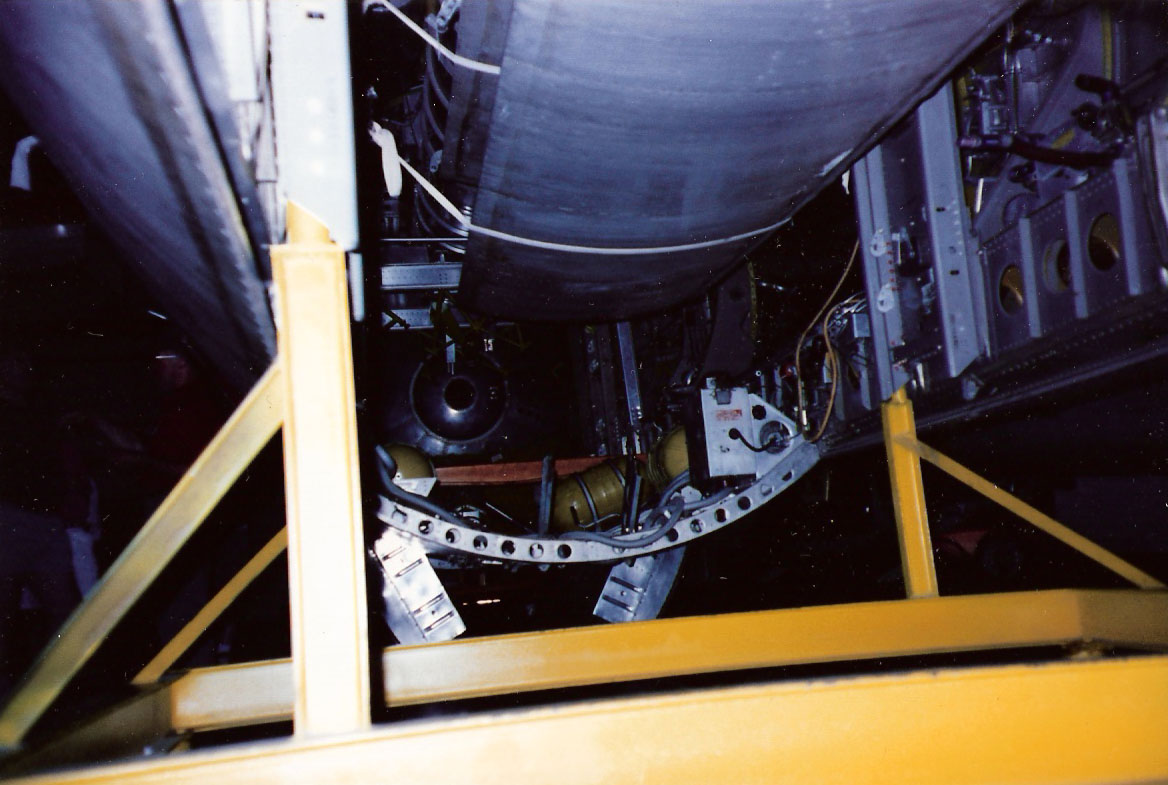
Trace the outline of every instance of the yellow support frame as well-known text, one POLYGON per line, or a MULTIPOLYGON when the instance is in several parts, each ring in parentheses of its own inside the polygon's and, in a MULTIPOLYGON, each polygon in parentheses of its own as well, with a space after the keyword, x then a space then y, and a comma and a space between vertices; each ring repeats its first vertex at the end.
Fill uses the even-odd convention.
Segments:
POLYGON ((297 685, 294 724, 296 734, 327 734, 357 731, 370 726, 370 675, 363 537, 347 281, 343 249, 330 242, 327 227, 295 204, 287 205, 288 245, 272 247, 272 262, 276 291, 279 354, 284 367, 285 409, 283 436, 287 515, 292 657, 297 685))
POLYGON ((280 427, 284 396, 278 364, 269 369, 147 522, 81 603, 29 671, 0 713, 0 749, 15 749, 73 677, 202 522, 253 459, 280 427))
MULTIPOLYGON (((1050 646, 1089 641, 1124 647, 1168 647, 1168 594, 1157 592, 1058 590, 935 598, 916 602, 888 601, 674 619, 528 633, 388 648, 382 653, 384 700, 390 707, 540 690, 715 672, 1016 647, 1050 646)), ((171 684, 172 729, 198 731, 290 718, 293 685, 287 660, 191 670, 171 684)))
MULTIPOLYGON (((139 693, 63 737, 3 761, 5 774, 154 746, 161 738, 292 718, 297 733, 289 740, 32 778, 28 783, 380 781, 390 760, 395 782, 513 782, 517 779, 607 782, 617 778, 750 781, 1097 782, 1168 779, 1168 657, 1160 656, 767 684, 486 715, 464 720, 369 729, 370 685, 347 298, 343 256, 316 219, 290 205, 290 244, 273 250, 281 361, 269 371, 171 496, 50 647, 0 718, 0 742, 14 748, 105 635, 273 433, 284 425, 289 528, 272 539, 138 675, 139 693), (294 655, 288 660, 196 669, 164 682, 158 679, 207 626, 288 544, 294 655)), ((1054 591, 939 598, 919 460, 927 460, 1143 587, 1162 590, 1164 585, 918 441, 910 402, 902 389, 883 408, 884 432, 908 599, 570 629, 386 649, 382 654, 382 695, 389 706, 726 671, 979 650, 1090 643, 1127 648, 1168 649, 1168 593, 1157 591, 1054 591)))
POLYGON ((915 421, 911 402, 902 387, 882 407, 883 430, 890 475, 905 589, 909 598, 933 597, 939 595, 939 590, 929 529, 919 457, 904 445, 916 441, 915 421))
POLYGON ((358 734, 256 743, 17 780, 18 785, 163 785, 256 785, 300 783, 479 783, 553 782, 578 785, 619 782, 734 783, 981 783, 1010 784, 1155 782, 1168 778, 1168 656, 942 670, 701 690, 483 715, 453 720, 405 722, 358 734))
POLYGON ((898 446, 925 460, 1008 510, 1034 526, 1052 536, 1143 589, 1166 589, 1164 583, 1060 523, 931 447, 904 435, 895 437, 898 446))
POLYGON ((16 751, 30 730, 276 432, 283 427, 288 528, 270 541, 136 677, 136 685, 158 678, 264 567, 290 543, 290 592, 292 600, 293 659, 298 673, 295 724, 298 733, 342 733, 369 726, 369 658, 366 619, 364 562, 347 292, 343 250, 329 241, 327 227, 297 205, 288 204, 287 219, 290 243, 272 248, 279 330, 279 361, 268 370, 40 656, 0 713, 0 751, 16 751))
POLYGON ((287 529, 282 529, 232 577, 228 582, 163 648, 134 678, 131 683, 137 686, 143 686, 158 681, 169 669, 251 583, 260 574, 284 551, 287 545, 287 529))
POLYGON ((1166 589, 1164 583, 1053 519, 935 449, 921 442, 916 435, 912 404, 902 387, 882 408, 885 441, 893 487, 894 509, 900 541, 906 587, 909 597, 936 596, 938 589, 928 525, 920 460, 926 461, 1035 526, 1143 589, 1166 589))
MULTIPOLYGON (((1057 590, 875 602, 686 618, 527 633, 385 649, 382 653, 383 699, 391 707, 532 691, 726 671, 1020 647, 1059 646, 1080 643, 1126 648, 1168 648, 1168 593, 1126 590, 1057 590)), ((64 737, 35 750, 2 768, 8 775, 45 765, 128 754, 163 737, 292 719, 295 690, 291 659, 192 669, 164 685, 153 686, 64 737)))

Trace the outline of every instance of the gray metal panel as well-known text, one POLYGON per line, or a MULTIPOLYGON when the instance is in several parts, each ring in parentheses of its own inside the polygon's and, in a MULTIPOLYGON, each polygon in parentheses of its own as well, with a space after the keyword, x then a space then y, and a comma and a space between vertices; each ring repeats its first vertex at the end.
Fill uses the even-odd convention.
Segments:
POLYGON ((1120 211, 1117 217, 1121 228, 1123 263, 1127 280, 1128 294, 1135 296, 1155 289, 1159 272, 1158 255, 1154 236, 1148 220, 1151 210, 1145 206, 1146 195, 1141 192, 1137 158, 1116 160, 1113 169, 1120 211))
POLYGON ((853 172, 857 214, 860 226, 860 250, 864 264, 866 295, 868 300, 871 336, 880 400, 887 400, 893 393, 907 382, 908 376, 904 369, 893 365, 891 349, 904 344, 896 284, 896 277, 888 241, 890 228, 881 150, 877 148, 855 164, 853 172))
POLYGON ((381 288, 387 290, 412 290, 457 289, 461 273, 461 263, 404 263, 384 265, 381 269, 381 288))
POLYGON ((346 0, 279 0, 268 5, 273 102, 279 163, 278 184, 283 198, 295 201, 318 217, 329 229, 332 239, 346 251, 354 251, 359 243, 353 108, 350 90, 349 23, 346 0))
POLYGON ((451 640, 465 632, 465 625, 418 539, 388 528, 374 543, 373 550, 382 573, 382 591, 386 623, 401 644, 414 644, 451 640))
POLYGON ((620 562, 612 567, 594 609, 594 615, 613 623, 654 619, 658 616, 676 579, 684 554, 685 546, 675 548, 620 562))
POLYGON ((1074 281, 1081 278, 1073 268, 1074 262, 1070 260, 1069 248, 1067 255, 1070 266, 1071 284, 1060 291, 1057 266, 1060 247, 1064 247, 1068 239, 1064 206, 1058 201, 1037 211, 1019 225, 1023 228, 1028 228, 1037 281, 1036 296, 1043 332, 1048 332, 1071 323, 1076 319, 1075 288, 1074 281))
POLYGON ((1044 327, 1039 304, 1037 259, 1033 241, 1033 236, 1027 219, 1023 219, 1019 224, 1019 231, 1021 256, 1017 263, 1021 270, 1023 285, 1023 310, 1027 320, 1030 337, 1041 337, 1044 327))
POLYGON ((951 86, 947 85, 922 104, 916 114, 920 145, 930 240, 933 252, 933 269, 941 316, 941 327, 949 376, 955 377, 980 356, 986 315, 975 307, 974 294, 977 282, 973 275, 969 220, 964 198, 962 172, 956 144, 957 127, 951 86))
MULTIPOLYGON (((1083 315, 1088 316, 1108 309, 1129 296, 1127 274, 1125 268, 1125 261, 1122 257, 1109 269, 1100 269, 1091 262, 1089 238, 1095 221, 1104 215, 1110 215, 1119 223, 1123 221, 1120 199, 1113 174, 1109 172, 1097 176, 1067 193, 1065 197, 1067 207, 1069 228, 1073 217, 1077 230, 1072 235, 1080 254, 1083 282, 1083 315)), ((1121 237, 1120 256, 1124 256, 1121 237)), ((1124 234, 1122 222, 1119 231, 1124 234)))
POLYGON ((1010 347, 1030 341, 1030 321, 1024 308, 1012 313, 1003 308, 999 294, 1000 281, 1005 270, 1011 265, 1021 265, 1023 256, 1023 233, 1028 234, 1023 219, 1022 230, 1015 228, 994 238, 983 246, 983 254, 986 273, 985 277, 986 299, 989 304, 988 315, 990 324, 993 354, 999 354, 1010 347))
MULTIPOLYGON (((1082 73, 1099 74, 1106 49, 1103 39, 1105 9, 1109 4, 1086 4, 1081 14, 1059 20, 1057 32, 1050 32, 1069 46, 1069 55, 1058 66, 1058 71, 1043 79, 1049 90, 1032 117, 1023 119, 1027 128, 1032 131, 1057 129, 1060 133, 1073 109, 1083 102, 1084 94, 1075 84, 1075 76, 1082 73)), ((973 230, 983 241, 1004 231, 1011 224, 1007 218, 1011 201, 1027 193, 1023 187, 1007 178, 998 178, 996 182, 987 182, 981 211, 973 221, 973 230)), ((1075 150, 1090 145, 1090 135, 1079 133, 1065 149, 1075 150)), ((1003 172, 1025 160, 1015 156, 1006 161, 1003 172)))
POLYGON ((243 387, 254 381, 274 353, 275 335, 266 295, 215 135, 189 66, 170 5, 160 0, 93 0, 67 3, 36 0, 7 0, 0 4, 0 76, 6 89, 95 218, 110 235, 173 318, 231 382, 243 387))
MULTIPOLYGON (((848 2, 745 0, 736 3, 603 0, 572 3, 520 0, 514 3, 474 213, 475 222, 488 228, 542 241, 604 247, 662 247, 723 238, 765 227, 787 217, 835 177, 934 85, 1011 10, 1012 0, 972 3, 962 0, 855 0, 848 2)), ((748 242, 658 256, 613 256, 542 250, 472 235, 462 293, 477 307, 496 313, 544 318, 616 318, 676 303, 716 280, 749 246, 748 242)))

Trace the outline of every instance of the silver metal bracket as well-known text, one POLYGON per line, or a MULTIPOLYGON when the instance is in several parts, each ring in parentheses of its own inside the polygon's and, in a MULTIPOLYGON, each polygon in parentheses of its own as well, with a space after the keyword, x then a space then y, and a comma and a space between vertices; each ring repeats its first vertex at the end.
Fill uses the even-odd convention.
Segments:
POLYGON ((641 434, 644 414, 639 381, 639 374, 635 351, 631 324, 627 321, 617 323, 616 328, 617 340, 630 427, 632 452, 642 451, 641 434))
POLYGON ((675 548, 620 562, 612 567, 594 610, 594 615, 612 623, 655 619, 669 594, 679 570, 684 554, 685 546, 675 548))
POLYGON ((400 263, 383 265, 381 269, 381 289, 396 291, 407 290, 454 290, 458 288, 461 275, 461 263, 400 263))
MULTIPOLYGON (((724 528, 782 493, 819 461, 818 446, 796 435, 780 453, 763 452, 759 456, 759 478, 727 496, 698 509, 687 511, 659 537, 645 543, 643 531, 616 537, 617 543, 575 538, 566 535, 552 536, 500 534, 439 518, 391 498, 381 497, 377 517, 389 527, 420 541, 428 552, 435 555, 458 554, 478 559, 541 564, 614 562, 670 549, 724 528)), ((779 419, 786 424, 791 421, 768 409, 768 419, 779 419)))
POLYGON ((374 542, 373 553, 383 574, 383 593, 386 622, 400 643, 410 644, 451 640, 466 631, 465 625, 430 562, 420 542, 393 529, 388 529, 374 542))

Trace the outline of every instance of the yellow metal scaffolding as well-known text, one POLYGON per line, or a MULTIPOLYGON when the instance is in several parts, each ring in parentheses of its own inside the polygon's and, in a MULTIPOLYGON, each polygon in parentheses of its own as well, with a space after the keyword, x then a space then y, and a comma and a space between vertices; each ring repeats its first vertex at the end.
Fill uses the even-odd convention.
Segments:
POLYGON ((279 355, 284 371, 285 405, 283 436, 287 514, 292 657, 295 681, 294 728, 297 734, 341 733, 362 730, 370 725, 370 688, 363 536, 345 259, 343 249, 329 241, 327 227, 293 203, 287 209, 289 244, 272 248, 272 262, 276 291, 279 355))
POLYGON ((251 744, 216 751, 178 754, 144 762, 99 767, 19 781, 24 785, 120 783, 126 785, 202 783, 254 785, 269 783, 401 783, 511 785, 517 782, 604 783, 631 781, 694 783, 998 783, 1124 783, 1163 781, 1168 767, 1168 657, 1156 656, 1135 659, 943 670, 870 677, 776 683, 604 701, 435 722, 409 722, 356 734, 251 744))
POLYGON ((30 729, 136 601, 203 521, 245 468, 279 428, 283 407, 279 365, 267 372, 155 512, 85 598, 40 656, 0 714, 0 750, 17 748, 30 729))
MULTIPOLYGON (((281 357, 50 645, 0 715, 1 773, 8 775, 151 750, 180 749, 194 732, 293 719, 292 738, 208 752, 188 752, 33 777, 27 783, 506 782, 600 783, 626 779, 687 782, 1123 782, 1168 780, 1168 656, 1154 654, 764 684, 592 702, 369 728, 371 694, 351 363, 343 255, 311 215, 289 206, 290 243, 273 251, 281 357), (281 426, 284 430, 288 529, 274 537, 140 673, 137 693, 56 739, 26 747, 25 735, 254 456, 281 426), (186 648, 286 546, 289 552, 293 639, 291 659, 166 673, 186 648)), ((908 599, 570 629, 389 648, 381 653, 381 699, 390 706, 717 672, 994 649, 1089 644, 1132 651, 1168 649, 1168 595, 1158 580, 1080 536, 917 440, 909 398, 901 390, 883 407, 884 431, 908 599), (922 458, 1138 585, 1139 591, 1064 590, 953 597, 939 597, 920 468, 922 458)))
POLYGON ((924 499, 924 489, 919 457, 905 445, 916 443, 916 433, 912 405, 902 387, 882 408, 885 444, 892 485, 892 496, 896 520, 905 588, 909 598, 935 597, 939 592, 932 545, 924 499))

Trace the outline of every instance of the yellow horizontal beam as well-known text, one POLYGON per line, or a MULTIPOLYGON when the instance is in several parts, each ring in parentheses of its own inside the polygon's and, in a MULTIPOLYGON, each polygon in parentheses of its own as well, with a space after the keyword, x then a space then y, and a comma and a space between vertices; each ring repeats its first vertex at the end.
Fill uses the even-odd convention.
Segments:
POLYGON ((1080 631, 1074 593, 1046 593, 929 598, 911 602, 900 600, 673 619, 490 637, 432 645, 391 648, 385 651, 386 694, 393 705, 535 690, 744 669, 1053 643, 1076 639, 1080 631))
POLYGON ((293 711, 293 674, 291 658, 268 661, 192 669, 169 685, 171 727, 180 730, 205 730, 291 720, 293 711))
POLYGON ((1129 659, 946 670, 705 690, 484 715, 452 721, 416 721, 349 736, 248 744, 212 752, 174 755, 156 760, 61 773, 22 781, 26 785, 119 783, 125 785, 208 783, 235 785, 342 782, 508 785, 526 782, 553 782, 569 785, 631 781, 694 783, 928 783, 972 784, 1164 782, 1168 774, 1168 656, 1129 659))
POLYGON ((1000 505, 1029 523, 1142 588, 1147 589, 1167 589, 1164 583, 1062 524, 933 448, 912 438, 899 436, 894 439, 898 444, 1000 505))
POLYGON ((279 429, 283 412, 283 392, 278 364, 271 366, 145 524, 46 647, 0 714, 0 749, 18 747, 26 732, 30 729, 197 528, 256 455, 279 429))
POLYGON ((1076 593, 1083 639, 1129 647, 1142 647, 1152 649, 1168 649, 1168 592, 1127 590, 1123 591, 1085 591, 1076 593))
MULTIPOLYGON (((1157 592, 1056 590, 1004 594, 926 598, 662 620, 509 635, 385 649, 383 659, 385 701, 395 706, 537 690, 732 670, 997 648, 1054 645, 1087 639, 1132 645, 1168 647, 1168 594, 1157 592)), ((199 730, 286 719, 292 715, 292 676, 287 660, 196 669, 171 684, 174 728, 199 730)))

